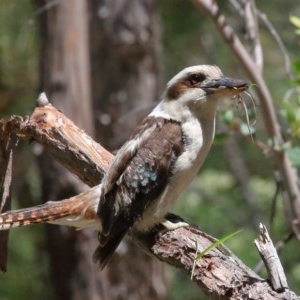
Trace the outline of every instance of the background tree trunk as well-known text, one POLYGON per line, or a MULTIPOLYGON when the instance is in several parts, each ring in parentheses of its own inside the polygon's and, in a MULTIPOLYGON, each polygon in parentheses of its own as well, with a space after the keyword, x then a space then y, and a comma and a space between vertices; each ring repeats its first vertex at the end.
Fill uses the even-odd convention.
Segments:
MULTIPOLYGON (((44 13, 40 15, 41 52, 40 63, 40 90, 46 92, 50 100, 91 136, 94 132, 90 80, 89 50, 88 37, 88 17, 87 2, 83 0, 74 0, 71 5, 65 1, 61 1, 53 6, 46 6, 52 1, 37 1, 40 7, 47 8, 44 13)), ((86 231, 77 232, 72 229, 47 226, 47 241, 53 282, 56 292, 56 299, 107 299, 105 292, 105 274, 100 273, 92 263, 91 254, 97 243, 96 234, 86 231)), ((38 157, 42 181, 42 201, 57 200, 78 193, 84 189, 83 184, 71 174, 59 165, 43 151, 38 157)))
MULTIPOLYGON (((129 136, 133 129, 149 112, 159 98, 160 69, 159 65, 160 39, 160 28, 159 19, 154 0, 122 0, 118 1, 102 0, 89 1, 91 16, 90 39, 92 78, 92 92, 96 122, 96 138, 103 146, 113 151, 120 147, 129 136)), ((166 279, 164 273, 164 265, 145 254, 126 238, 118 248, 107 268, 111 299, 164 299, 166 295, 166 279)))
MULTIPOLYGON (((96 137, 110 149, 115 149, 123 143, 136 123, 146 115, 158 98, 159 67, 158 58, 160 36, 157 14, 152 0, 134 1, 96 1, 74 0, 70 6, 65 0, 52 6, 50 1, 36 1, 40 7, 47 8, 40 18, 41 38, 41 52, 40 75, 41 81, 40 90, 46 92, 51 102, 58 107, 80 127, 92 135, 97 132, 96 137), (91 50, 92 82, 90 77, 89 46, 91 50), (88 40, 88 20, 90 24, 90 44, 88 40), (88 2, 91 16, 88 18, 88 2), (92 120, 96 120, 96 131, 92 120), (91 99, 91 86, 93 93, 91 99)), ((52 276, 58 299, 163 299, 166 294, 166 282, 162 264, 149 257, 129 241, 122 242, 110 264, 102 273, 93 265, 91 257, 97 243, 96 234, 88 231, 77 232, 72 229, 47 226, 48 246, 52 276)), ((56 200, 68 197, 85 189, 80 181, 51 159, 43 150, 38 157, 42 180, 42 201, 56 200)))
POLYGON ((89 2, 91 14, 91 25, 90 38, 92 77, 92 93, 96 117, 96 138, 110 150, 114 150, 122 145, 138 122, 146 116, 154 106, 155 102, 158 102, 161 90, 160 85, 160 77, 161 73, 159 60, 160 48, 160 20, 154 4, 155 0, 121 0, 117 1, 103 0, 93 0, 89 2))

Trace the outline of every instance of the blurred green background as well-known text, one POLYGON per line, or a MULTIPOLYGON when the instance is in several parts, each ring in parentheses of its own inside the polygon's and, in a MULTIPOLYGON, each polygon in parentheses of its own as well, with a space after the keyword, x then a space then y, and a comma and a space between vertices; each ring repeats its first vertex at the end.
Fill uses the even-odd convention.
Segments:
MULTIPOLYGON (((226 102, 220 110, 216 140, 212 150, 197 178, 189 190, 182 195, 175 211, 190 222, 199 225, 203 230, 216 237, 220 238, 239 229, 245 230, 225 243, 237 256, 251 268, 255 267, 260 259, 253 242, 258 233, 257 225, 259 221, 269 226, 272 201, 276 191, 272 165, 261 150, 242 134, 235 134, 230 125, 236 119, 245 123, 245 117, 242 109, 226 102), (244 193, 228 162, 224 141, 233 137, 239 147, 249 178, 249 186, 253 202, 244 201, 244 193)), ((0 117, 15 114, 30 114, 37 99, 39 46, 39 38, 37 34, 37 10, 32 1, 1 1, 0 2, 0 117)), ((156 2, 160 12, 163 35, 162 60, 164 75, 163 84, 179 70, 186 66, 199 62, 199 58, 203 57, 202 62, 219 65, 225 74, 236 77, 242 76, 241 69, 229 49, 220 38, 211 22, 197 11, 191 2, 178 0, 161 0, 156 2), (210 51, 206 52, 208 42, 210 51)), ((0 300, 20 299, 47 299, 54 299, 49 276, 47 256, 44 250, 43 225, 11 230, 9 249, 9 273, 0 275, 0 300)), ((272 93, 283 128, 284 134, 293 140, 294 144, 299 144, 297 133, 292 136, 286 115, 291 111, 296 113, 299 109, 299 98, 294 96, 288 104, 282 103, 286 93, 300 83, 286 75, 282 53, 267 29, 262 24, 260 31, 264 54, 264 76, 272 93)), ((265 13, 281 38, 293 65, 296 78, 300 75, 299 69, 300 53, 299 37, 295 33, 295 28, 289 21, 290 15, 300 16, 299 2, 290 0, 284 1, 257 1, 258 8, 265 13)), ((20 195, 25 182, 33 198, 22 200, 22 206, 34 205, 40 195, 40 184, 30 145, 22 141, 17 154, 25 164, 14 165, 14 188, 20 195)), ((291 289, 300 295, 300 259, 299 242, 293 239, 280 251, 280 257, 287 275, 291 289)), ((199 299, 199 289, 191 283, 189 278, 176 270, 168 268, 168 275, 170 279, 169 299, 199 299)), ((285 214, 280 195, 277 200, 277 211, 271 230, 273 241, 284 239, 289 232, 285 223, 285 214)), ((233 27, 243 36, 243 19, 225 2, 219 1, 233 27)), ((256 138, 265 139, 265 135, 258 104, 257 109, 256 138)), ((299 128, 296 116, 291 116, 295 123, 290 123, 296 132, 299 128)), ((251 103, 245 98, 248 106, 251 114, 251 103)), ((266 276, 263 270, 260 276, 266 276)))

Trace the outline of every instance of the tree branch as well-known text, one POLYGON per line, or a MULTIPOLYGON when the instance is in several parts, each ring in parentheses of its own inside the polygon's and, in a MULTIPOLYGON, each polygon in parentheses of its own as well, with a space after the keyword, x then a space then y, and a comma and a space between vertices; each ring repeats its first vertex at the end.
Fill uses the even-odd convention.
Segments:
POLYGON ((80 129, 60 111, 50 104, 45 96, 42 92, 37 101, 37 105, 33 113, 30 118, 26 117, 15 116, 6 122, 2 122, 0 129, 6 126, 5 131, 0 132, 4 137, 6 132, 13 133, 17 136, 33 140, 46 147, 49 152, 53 155, 55 159, 70 171, 78 176, 82 181, 91 186, 98 184, 112 161, 114 156, 95 141, 82 130, 80 129))
MULTIPOLYGON (((5 132, 5 127, 0 129, 1 130, 0 137, 1 135, 0 152, 1 157, 0 164, 0 213, 9 210, 11 207, 11 201, 12 179, 12 169, 13 153, 13 149, 16 144, 16 140, 11 134, 7 133, 3 136, 2 132, 5 132)), ((0 232, 0 270, 6 273, 7 267, 7 255, 8 251, 7 248, 9 233, 8 231, 0 232)))
MULTIPOLYGON (((6 121, 0 121, 0 141, 7 132, 21 138, 33 139, 48 149, 54 157, 86 183, 90 185, 97 185, 114 156, 96 143, 63 114, 50 104, 41 96, 38 101, 38 105, 30 118, 15 116, 6 121)), ((257 297, 277 299, 297 299, 296 295, 290 291, 275 292, 267 281, 262 279, 245 265, 224 246, 218 246, 197 261, 193 279, 206 294, 210 295, 210 299, 258 299, 257 297)), ((217 240, 203 232, 196 227, 191 225, 166 232, 160 224, 150 232, 141 234, 132 230, 129 234, 133 241, 148 253, 162 261, 178 268, 187 274, 191 273, 197 249, 202 251, 217 240)), ((95 187, 72 198, 75 202, 85 197, 99 199, 99 189, 95 187)), ((53 205, 52 201, 45 204, 45 206, 53 205)), ((170 220, 174 223, 174 215, 170 220)))
POLYGON ((255 245, 257 248, 267 269, 271 283, 275 291, 281 291, 289 288, 288 287, 287 280, 282 266, 275 247, 271 239, 265 226, 260 223, 260 237, 254 241, 255 245))

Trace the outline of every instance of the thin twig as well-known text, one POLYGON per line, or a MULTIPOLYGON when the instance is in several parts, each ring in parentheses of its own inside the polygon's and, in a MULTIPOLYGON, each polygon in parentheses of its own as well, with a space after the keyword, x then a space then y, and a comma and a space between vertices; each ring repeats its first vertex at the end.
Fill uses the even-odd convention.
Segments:
POLYGON ((248 38, 251 42, 252 46, 252 53, 253 59, 255 63, 258 68, 260 73, 263 71, 263 54, 258 27, 258 23, 257 20, 255 2, 252 0, 246 0, 248 1, 244 1, 244 8, 245 12, 244 14, 245 20, 246 30, 248 34, 248 38))
POLYGON ((289 58, 288 52, 281 38, 271 22, 269 20, 266 14, 262 12, 258 9, 256 7, 256 12, 258 16, 268 30, 271 35, 274 39, 278 46, 283 56, 285 64, 285 69, 286 73, 290 78, 292 77, 292 73, 290 57, 289 58))

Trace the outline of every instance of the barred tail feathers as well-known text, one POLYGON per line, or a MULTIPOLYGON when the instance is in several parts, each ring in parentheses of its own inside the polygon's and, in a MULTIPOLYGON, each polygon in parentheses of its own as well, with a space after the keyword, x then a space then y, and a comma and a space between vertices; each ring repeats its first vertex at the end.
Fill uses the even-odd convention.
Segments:
POLYGON ((23 209, 8 211, 0 214, 0 230, 5 230, 16 227, 20 227, 32 224, 43 223, 51 221, 68 216, 70 212, 69 206, 63 205, 66 203, 60 203, 60 201, 56 202, 51 201, 44 204, 33 207, 23 209))
POLYGON ((33 224, 44 223, 51 223, 59 225, 68 225, 82 228, 85 227, 93 227, 97 228, 99 223, 100 223, 96 212, 99 199, 99 189, 95 187, 83 193, 71 198, 60 201, 50 201, 40 205, 28 208, 9 211, 0 214, 0 230, 7 230, 12 228, 25 226, 33 224))

